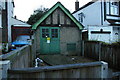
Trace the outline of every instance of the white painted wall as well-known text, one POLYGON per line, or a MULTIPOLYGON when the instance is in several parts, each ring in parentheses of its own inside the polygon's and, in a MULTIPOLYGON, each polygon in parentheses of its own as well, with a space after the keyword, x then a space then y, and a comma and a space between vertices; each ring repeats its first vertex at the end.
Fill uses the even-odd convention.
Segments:
POLYGON ((0 7, 1 5, 2 9, 5 9, 5 2, 7 1, 3 0, 0 0, 0 7))
POLYGON ((89 40, 103 41, 109 43, 115 42, 119 40, 120 40, 120 27, 118 31, 118 27, 114 26, 109 26, 110 23, 106 20, 104 20, 104 0, 99 0, 90 5, 80 10, 73 14, 73 15, 79 22, 79 18, 78 14, 82 12, 84 15, 85 16, 82 24, 84 25, 85 29, 89 30, 88 31, 88 36, 89 40), (112 33, 108 34, 91 34, 91 31, 100 31, 98 30, 103 29, 103 31, 109 31, 112 33), (118 33, 118 35, 115 35, 115 33, 118 33))
POLYGON ((112 36, 113 34, 112 29, 113 31, 113 27, 111 26, 107 27, 109 26, 89 26, 88 29, 89 30, 88 33, 89 35, 88 36, 89 40, 102 41, 107 43, 111 43, 112 41, 112 36), (98 33, 98 34, 91 33, 91 31, 101 31, 99 30, 103 29, 103 31, 107 31, 112 32, 110 34, 102 34, 98 33))
POLYGON ((120 41, 120 30, 119 26, 114 27, 116 26, 89 26, 88 29, 88 33, 89 35, 88 36, 89 40, 102 41, 107 43, 111 43, 120 41), (103 29, 103 31, 108 31, 112 33, 109 34, 94 34, 90 32, 93 31, 100 31, 100 29, 103 29))
MULTIPOLYGON (((84 21, 82 24, 86 27, 89 25, 101 25, 108 26, 110 23, 106 20, 104 20, 104 6, 105 8, 104 4, 104 0, 99 0, 90 5, 80 10, 73 14, 73 15, 79 22, 79 19, 78 14, 82 12, 83 12, 85 16, 84 21)), ((107 4, 106 6, 108 6, 107 4)))
POLYGON ((101 25, 101 3, 98 1, 90 5, 85 8, 84 8, 81 10, 73 14, 73 15, 79 22, 78 17, 79 19, 78 14, 82 12, 83 12, 85 16, 84 20, 82 24, 86 27, 89 25, 101 25))

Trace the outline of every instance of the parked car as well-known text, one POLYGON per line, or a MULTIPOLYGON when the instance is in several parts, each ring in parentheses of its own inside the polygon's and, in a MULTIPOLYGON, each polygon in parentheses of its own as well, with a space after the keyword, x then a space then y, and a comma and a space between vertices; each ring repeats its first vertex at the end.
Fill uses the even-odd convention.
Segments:
POLYGON ((12 44, 12 50, 16 50, 14 49, 21 47, 25 45, 31 44, 30 36, 28 35, 20 35, 22 36, 18 36, 14 42, 12 42, 11 46, 12 44))

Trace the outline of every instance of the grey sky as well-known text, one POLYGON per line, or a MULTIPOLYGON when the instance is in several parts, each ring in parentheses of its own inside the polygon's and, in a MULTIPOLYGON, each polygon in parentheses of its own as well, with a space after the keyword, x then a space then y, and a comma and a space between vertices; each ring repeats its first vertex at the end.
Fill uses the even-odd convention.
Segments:
MULTIPOLYGON (((18 19, 25 21, 29 20, 28 19, 35 9, 40 8, 42 6, 46 8, 50 8, 56 3, 59 1, 71 12, 73 12, 75 9, 75 1, 77 0, 14 0, 15 6, 14 11, 14 15, 16 15, 18 19)), ((85 1, 81 0, 78 0, 80 4, 80 6, 82 6, 88 2, 92 0, 83 0, 85 1)))

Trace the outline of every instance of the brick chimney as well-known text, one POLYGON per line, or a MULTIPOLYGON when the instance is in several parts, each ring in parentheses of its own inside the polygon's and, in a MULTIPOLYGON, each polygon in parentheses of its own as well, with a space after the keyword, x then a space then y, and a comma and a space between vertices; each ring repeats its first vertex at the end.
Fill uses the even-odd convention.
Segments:
POLYGON ((79 9, 79 2, 80 1, 76 0, 75 5, 75 11, 79 9))

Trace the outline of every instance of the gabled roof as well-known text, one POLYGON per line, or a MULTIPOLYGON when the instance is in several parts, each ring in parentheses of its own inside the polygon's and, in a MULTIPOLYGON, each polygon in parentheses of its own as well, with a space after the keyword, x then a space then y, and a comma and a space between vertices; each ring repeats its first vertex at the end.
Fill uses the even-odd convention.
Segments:
POLYGON ((74 16, 73 18, 73 16, 63 5, 59 2, 57 2, 53 7, 46 12, 46 14, 41 17, 36 23, 32 25, 32 29, 36 29, 40 23, 41 24, 53 11, 55 11, 58 7, 61 8, 62 11, 75 23, 79 28, 79 29, 83 29, 83 25, 78 22, 74 16))

